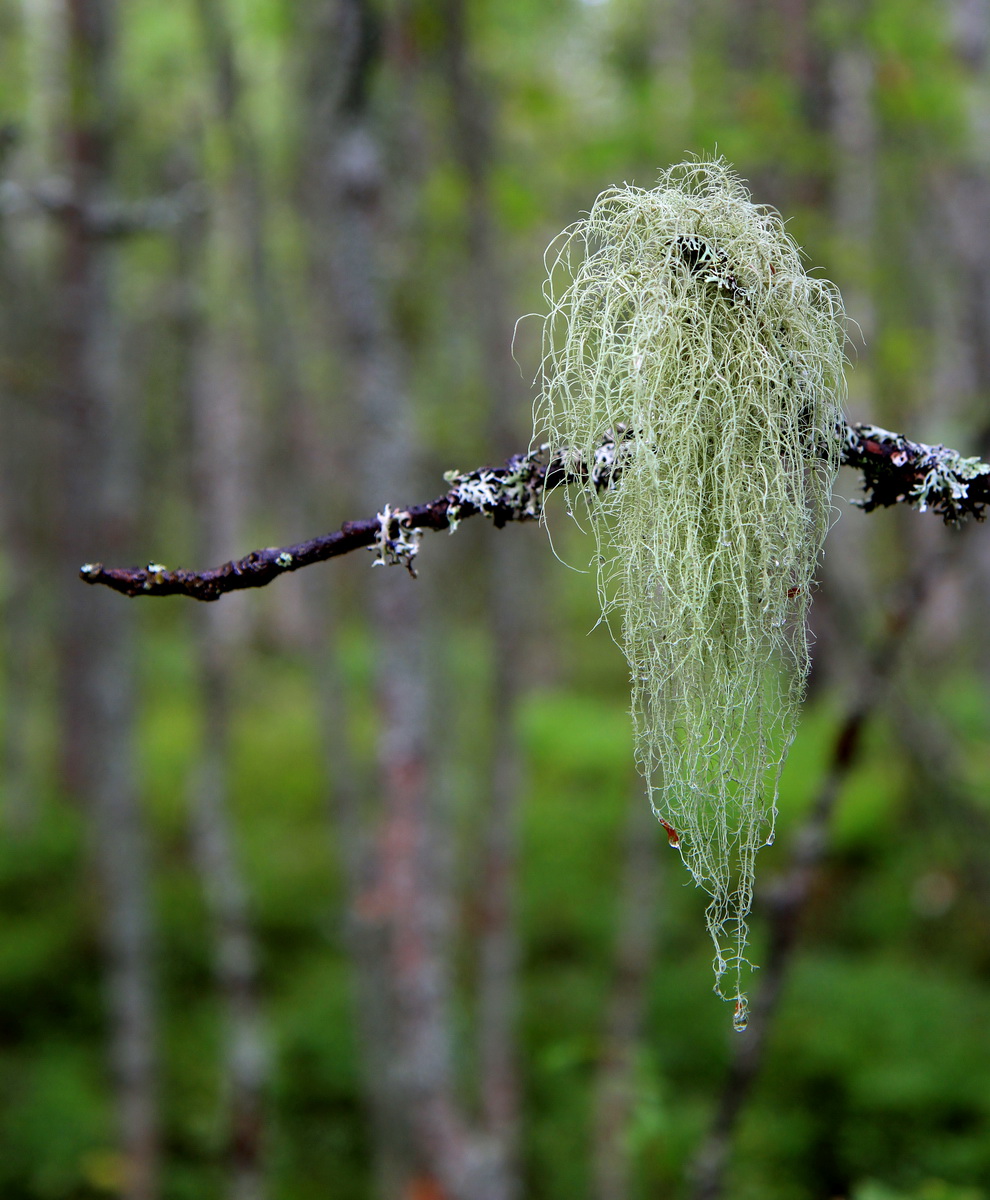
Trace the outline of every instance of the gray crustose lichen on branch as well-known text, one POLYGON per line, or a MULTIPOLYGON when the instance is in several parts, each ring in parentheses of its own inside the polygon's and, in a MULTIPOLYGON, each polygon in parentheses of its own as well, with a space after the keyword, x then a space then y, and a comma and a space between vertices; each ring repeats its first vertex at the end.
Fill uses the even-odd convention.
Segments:
MULTIPOLYGON (((84 565, 79 574, 85 582, 103 585, 129 596, 182 596, 210 602, 231 591, 264 586, 292 571, 366 547, 376 553, 375 563, 404 565, 412 571, 422 530, 454 530, 460 521, 482 513, 499 528, 512 521, 529 521, 541 517, 545 494, 564 481, 568 474, 588 474, 574 461, 565 469, 562 455, 551 456, 545 446, 530 453, 513 456, 503 468, 482 467, 466 473, 450 473, 451 490, 433 501, 403 509, 390 508, 370 519, 344 522, 340 529, 292 546, 255 550, 242 558, 205 571, 173 570, 154 562, 142 568, 108 568, 97 562, 84 565)), ((868 424, 846 424, 841 431, 843 464, 862 472, 865 498, 858 502, 866 512, 900 503, 941 515, 946 523, 958 523, 970 515, 981 521, 990 498, 990 464, 962 456, 947 447, 913 442, 903 436, 868 424)), ((596 486, 606 487, 613 476, 622 443, 604 442, 591 473, 596 486)))

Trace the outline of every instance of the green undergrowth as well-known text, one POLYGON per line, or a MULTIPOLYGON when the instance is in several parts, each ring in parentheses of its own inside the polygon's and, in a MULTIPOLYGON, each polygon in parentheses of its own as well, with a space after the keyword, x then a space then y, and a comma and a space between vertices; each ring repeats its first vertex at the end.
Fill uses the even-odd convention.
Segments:
MULTIPOLYGON (((836 847, 815 894, 763 1076, 741 1131, 732 1189, 743 1200, 821 1200, 820 1179, 855 1200, 985 1200, 990 1184, 986 1045, 987 917, 964 880, 959 843, 917 836, 912 779, 892 764, 897 743, 881 722, 839 805, 836 847)), ((625 830, 633 807, 643 803, 631 765, 624 674, 603 629, 588 635, 581 655, 559 662, 549 681, 527 690, 517 720, 528 775, 520 829, 521 1061, 524 1088, 523 1149, 527 1194, 550 1200, 590 1197, 590 1125, 613 967, 625 830)), ((310 675, 300 661, 269 653, 249 665, 237 690, 232 810, 261 950, 263 999, 273 1057, 271 1193, 276 1200, 367 1197, 370 1153, 334 837, 329 825, 310 675)), ((38 808, 34 828, 0 841, 0 1193, 11 1200, 95 1200, 113 1193, 112 1113, 103 1056, 103 1009, 96 924, 98 910, 83 821, 53 794, 38 808)), ((152 832, 167 1148, 165 1200, 191 1200, 222 1188, 220 1087, 223 1017, 214 982, 205 908, 188 841, 185 774, 191 761, 188 662, 175 629, 163 628, 145 666, 170 686, 147 687, 142 722, 142 760, 152 832)), ((729 1043, 719 1004, 703 999, 710 984, 708 955, 694 932, 706 897, 685 879, 663 837, 657 837, 658 945, 650 967, 646 1023, 634 1073, 631 1139, 636 1197, 677 1194, 723 1077, 729 1043)), ((784 866, 793 835, 820 782, 842 707, 827 692, 810 704, 782 780, 779 838, 764 854, 766 883, 784 866)), ((479 698, 461 707, 449 738, 461 838, 480 821, 482 747, 491 733, 479 698)), ((449 630, 449 670, 464 678, 483 653, 475 630, 449 630)), ((960 717, 978 752, 980 690, 960 680, 960 717)), ((344 675, 357 687, 367 682, 368 656, 357 637, 344 675)), ((584 612, 588 579, 566 573, 574 621, 584 612)), ((458 1047, 467 1096, 471 1095, 470 1025, 466 1016, 458 1047)), ((755 953, 764 952, 760 888, 754 909, 755 953)))

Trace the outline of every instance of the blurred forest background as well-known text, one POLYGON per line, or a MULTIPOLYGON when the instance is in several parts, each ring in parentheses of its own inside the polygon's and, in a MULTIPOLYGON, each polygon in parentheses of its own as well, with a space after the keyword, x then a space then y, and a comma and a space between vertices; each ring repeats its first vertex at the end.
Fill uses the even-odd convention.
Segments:
MULTIPOLYGON (((0 1194, 5 1200, 402 1199, 978 1200, 990 1196, 990 533, 902 510, 863 514, 840 499, 815 607, 816 659, 805 716, 783 779, 779 836, 758 863, 753 1024, 741 1037, 713 995, 702 899, 657 831, 632 768, 625 661, 597 620, 594 577, 562 566, 537 526, 495 530, 482 519, 423 543, 418 581, 358 554, 219 601, 132 600, 78 583, 83 561, 206 566, 443 493, 442 471, 498 462, 529 444, 540 322, 515 320, 542 307, 543 247, 613 182, 652 186, 659 169, 692 153, 724 153, 845 295, 853 329, 850 416, 987 457, 990 444, 990 2, 971 0, 0 0, 0 750, 0 1194)), ((583 568, 591 549, 551 501, 557 551, 583 568)))

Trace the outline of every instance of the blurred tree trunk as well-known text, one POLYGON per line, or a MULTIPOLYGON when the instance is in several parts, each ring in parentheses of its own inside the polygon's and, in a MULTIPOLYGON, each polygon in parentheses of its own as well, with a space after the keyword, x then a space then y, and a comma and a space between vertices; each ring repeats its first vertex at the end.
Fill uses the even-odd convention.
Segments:
MULTIPOLYGON (((986 410, 990 395, 990 247, 986 233, 990 217, 990 135, 986 116, 990 102, 990 10, 976 0, 954 0, 946 6, 952 47, 959 70, 965 134, 963 153, 936 178, 931 214, 932 236, 937 258, 931 273, 937 297, 931 394, 939 397, 938 430, 953 417, 973 430, 973 450, 985 456, 990 449, 990 419, 986 410)), ((955 649, 962 630, 979 631, 978 651, 984 669, 990 664, 990 643, 981 602, 990 581, 990 551, 984 538, 970 539, 965 571, 960 574, 960 589, 941 621, 935 645, 955 649)))
MULTIPOLYGON (((48 585, 60 550, 59 509, 49 482, 58 476, 51 364, 56 317, 51 311, 51 276, 61 244, 48 222, 19 221, 16 217, 0 223, 0 296, 17 300, 0 304, 0 425, 4 432, 0 453, 0 536, 5 554, 5 584, 0 597, 2 694, 5 698, 0 756, 0 776, 4 781, 0 820, 5 831, 18 836, 36 824, 41 793, 55 781, 36 759, 37 734, 50 699, 51 672, 45 663, 54 605, 48 585)), ((63 167, 67 99, 66 24, 62 0, 23 0, 21 12, 25 102, 22 124, 0 118, 0 181, 44 178, 63 167)))
MULTIPOLYGON (((379 866, 368 802, 379 782, 353 744, 351 704, 357 701, 357 688, 348 682, 340 666, 343 632, 359 619, 338 575, 327 579, 321 599, 322 639, 316 661, 332 835, 346 885, 345 937, 354 970, 354 1014, 363 1060, 363 1090, 371 1124, 376 1194, 386 1200, 404 1195, 409 1159, 401 1100, 393 1081, 396 1039, 389 967, 389 927, 380 905, 364 903, 364 897, 374 895, 379 866)), ((316 316, 312 337, 322 341, 329 330, 338 356, 325 368, 329 379, 350 369, 360 346, 349 346, 349 339, 360 341, 361 323, 352 311, 355 302, 367 302, 368 283, 342 306, 338 300, 347 286, 339 265, 344 230, 338 227, 336 209, 343 183, 337 163, 345 99, 351 89, 365 87, 365 60, 372 54, 370 16, 331 0, 310 7, 299 38, 308 48, 301 106, 306 118, 299 180, 312 268, 310 284, 316 316)), ((358 417, 347 379, 328 388, 332 432, 327 436, 322 467, 310 453, 304 460, 314 492, 332 478, 334 504, 361 506, 367 498, 364 479, 360 487, 350 431, 358 417)), ((360 596, 361 616, 365 614, 365 595, 360 596)))
POLYGON ((59 144, 63 126, 62 117, 69 103, 70 82, 66 69, 67 46, 64 13, 64 0, 21 0, 23 28, 27 102, 24 123, 24 155, 21 168, 30 180, 43 177, 61 168, 63 147, 59 144))
POLYGON ((856 323, 848 330, 860 362, 871 346, 876 323, 874 304, 875 267, 872 254, 875 242, 878 198, 877 155, 879 137, 873 97, 875 68, 872 52, 857 39, 840 47, 832 57, 830 71, 830 128, 835 164, 832 185, 832 215, 839 248, 846 307, 856 323))
MULTIPOLYGON (((195 0, 208 76, 228 158, 230 208, 241 271, 248 290, 254 356, 265 407, 265 462, 257 464, 265 469, 266 507, 279 513, 278 527, 297 530, 299 537, 308 526, 307 473, 299 468, 311 452, 308 414, 300 364, 300 343, 273 249, 272 218, 259 139, 245 108, 245 81, 226 0, 195 0)), ((301 584, 288 587, 272 615, 277 629, 302 642, 312 639, 312 619, 304 604, 310 590, 301 584)))
POLYGON ((622 875, 618 902, 613 980, 606 1013, 602 1054, 595 1089, 595 1120, 593 1136, 594 1194, 598 1200, 628 1200, 633 1195, 631 1126, 634 1115, 637 1061, 643 1038, 648 983, 655 960, 660 868, 657 856, 667 848, 658 836, 659 824, 641 788, 636 788, 629 812, 622 856, 622 875))
MULTIPOLYGON (((18 304, 0 306, 0 425, 5 433, 0 445, 0 540, 4 554, 4 583, 0 596, 0 691, 4 697, 2 739, 0 743, 0 777, 4 782, 0 813, 0 828, 13 835, 34 824, 38 814, 33 788, 31 741, 44 675, 39 651, 44 618, 49 617, 48 602, 39 583, 50 568, 52 549, 50 529, 56 524, 42 481, 52 477, 51 447, 43 414, 48 400, 43 388, 26 382, 36 377, 51 332, 42 313, 42 297, 7 228, 0 222, 0 296, 18 296, 18 304)), ((7 157, 0 145, 0 179, 7 157)))
MULTIPOLYGON (((431 1188, 440 1195, 461 1196, 466 1137, 454 1097, 446 934, 449 924, 449 901, 440 867, 441 841, 427 751, 430 704, 422 599, 416 584, 394 569, 373 577, 368 604, 377 644, 377 697, 381 726, 378 747, 380 799, 372 888, 356 901, 385 924, 394 1057, 388 1067, 389 1109, 397 1119, 391 1136, 407 1143, 392 1147, 388 1157, 402 1161, 400 1196, 431 1188)), ((352 374, 354 402, 362 420, 364 493, 369 510, 381 510, 388 496, 415 494, 411 482, 412 440, 406 391, 401 380, 397 346, 388 325, 378 288, 374 224, 383 185, 378 149, 363 120, 356 120, 341 136, 336 165, 339 190, 335 206, 341 238, 338 261, 341 316, 346 325, 345 357, 352 374)))
POLYGON ((241 243, 254 310, 258 360, 276 411, 271 415, 277 418, 280 407, 292 412, 301 392, 294 346, 285 307, 272 264, 268 236, 269 219, 261 157, 257 141, 243 106, 244 81, 224 0, 195 0, 206 60, 208 78, 214 94, 214 107, 229 153, 241 243))
MULTIPOLYGON (((432 674, 426 652, 429 616, 419 584, 394 567, 369 577, 366 603, 376 642, 376 702, 379 723, 377 800, 370 815, 373 831, 360 861, 349 863, 350 905, 360 996, 367 996, 384 980, 387 997, 365 1010, 362 1024, 371 1099, 377 1118, 379 1176, 388 1197, 446 1197, 469 1200, 490 1196, 490 1165, 468 1128, 456 1096, 450 987, 451 893, 446 862, 448 831, 438 804, 429 751, 432 674)), ((383 41, 369 7, 359 0, 344 0, 321 9, 319 25, 332 47, 337 79, 323 94, 334 107, 319 151, 324 212, 334 216, 326 231, 340 348, 354 423, 349 443, 361 447, 358 468, 363 505, 373 512, 414 493, 415 441, 400 348, 389 314, 383 267, 383 240, 395 208, 371 107, 370 85, 383 41)), ((346 835, 341 848, 350 855, 362 852, 356 797, 338 789, 346 835)))
MULTIPOLYGON (((827 72, 829 88, 828 131, 833 153, 829 203, 833 230, 836 267, 850 321, 847 332, 857 370, 851 374, 850 412, 857 419, 875 413, 872 370, 879 295, 875 248, 879 213, 879 160, 880 133, 874 98, 875 68, 873 52, 858 33, 837 46, 830 55, 827 72)), ((863 523, 841 520, 829 534, 831 548, 826 555, 821 592, 816 597, 810 619, 818 641, 814 657, 812 686, 844 678, 857 670, 864 633, 863 616, 871 611, 877 587, 875 564, 868 548, 872 533, 863 523)), ((840 478, 839 488, 849 486, 840 478)))
POLYGON ((135 411, 123 389, 120 322, 115 302, 116 249, 90 229, 86 219, 93 203, 107 200, 112 186, 117 107, 115 90, 116 10, 111 0, 67 0, 65 9, 70 49, 71 102, 66 133, 73 204, 65 217, 60 319, 63 511, 59 514, 63 541, 62 745, 64 784, 91 815, 95 860, 100 888, 109 1003, 111 1054, 123 1149, 122 1194, 130 1200, 150 1200, 159 1192, 156 1039, 146 837, 137 791, 133 744, 136 704, 133 606, 79 587, 73 568, 98 553, 113 561, 128 561, 134 553, 134 515, 138 510, 134 457, 135 411))
MULTIPOLYGON (((393 1091, 388 1085, 394 1042, 388 981, 386 928, 378 913, 361 907, 358 899, 372 888, 375 855, 365 814, 365 799, 374 788, 368 769, 353 743, 350 705, 356 694, 340 667, 342 628, 354 616, 339 575, 326 575, 321 588, 319 634, 314 653, 332 840, 346 886, 345 940, 353 968, 353 1013, 362 1055, 364 1099, 370 1119, 375 1194, 385 1199, 399 1195, 402 1172, 400 1113, 393 1110, 393 1091)), ((336 184, 333 168, 341 92, 361 50, 361 30, 343 22, 336 2, 311 6, 301 27, 300 44, 307 46, 301 108, 305 116, 299 182, 311 265, 310 292, 314 300, 313 340, 323 341, 327 330, 338 347, 344 338, 334 283, 337 235, 328 211, 336 184)), ((361 504, 355 488, 355 466, 348 437, 330 435, 318 444, 326 452, 321 466, 310 452, 303 461, 314 495, 332 479, 334 505, 361 504)), ((338 433, 354 415, 346 386, 330 386, 326 402, 338 433)), ((330 378, 346 364, 335 362, 324 369, 330 378)), ((319 577, 311 573, 315 592, 319 577)))
MULTIPOLYGON (((477 1031, 481 1116, 501 1160, 500 1169, 504 1197, 512 1198, 521 1192, 518 1158, 520 1102, 515 1023, 518 1004, 519 941, 517 924, 518 826, 523 774, 515 721, 520 681, 523 677, 522 617, 525 574, 521 569, 523 544, 496 537, 487 560, 486 623, 492 641, 491 738, 484 805, 484 828, 476 910, 480 916, 477 933, 478 988, 477 1031)), ((510 352, 513 324, 508 314, 505 277, 496 250, 497 233, 491 193, 491 172, 494 149, 492 99, 472 62, 464 0, 445 0, 445 63, 454 156, 465 185, 467 291, 476 340, 486 415, 486 436, 492 462, 508 456, 521 437, 513 401, 519 390, 510 352)))
MULTIPOLYGON (((248 892, 237 857, 230 813, 230 729, 233 685, 244 642, 237 612, 225 602, 197 608, 193 615, 203 717, 201 750, 191 787, 193 840, 213 929, 215 974, 224 1012, 225 1062, 223 1090, 226 1139, 224 1155, 230 1200, 260 1200, 264 1196, 265 1092, 268 1076, 268 1060, 258 988, 256 944, 251 924, 248 892)), ((241 541, 246 494, 242 458, 243 422, 241 391, 234 367, 217 347, 210 348, 194 382, 194 420, 198 457, 197 486, 201 561, 223 561, 241 541)))
MULTIPOLYGON (((232 1200, 254 1200, 264 1195, 265 1093, 269 1070, 257 978, 257 955, 246 886, 238 863, 229 811, 229 768, 231 700, 245 615, 225 605, 196 614, 200 684, 205 705, 202 756, 194 782, 194 836, 214 926, 217 979, 226 1014, 226 1156, 232 1200)), ((195 0, 213 103, 228 154, 230 214, 238 260, 247 282, 254 354, 265 402, 268 456, 263 465, 274 478, 280 526, 303 528, 303 476, 296 464, 299 439, 292 436, 304 404, 293 333, 270 248, 270 221, 260 149, 244 105, 244 80, 225 0, 195 0)), ((238 371, 222 348, 216 345, 200 356, 201 372, 194 385, 199 464, 197 473, 204 523, 203 561, 224 560, 241 540, 249 504, 245 458, 246 425, 238 371)), ((286 612, 306 591, 293 586, 276 612, 286 612)))
MULTIPOLYGON (((250 899, 238 858, 230 809, 231 721, 236 674, 245 654, 247 596, 235 594, 216 604, 192 606, 189 615, 196 662, 201 718, 201 742, 189 785, 191 841, 203 888, 212 937, 213 968, 221 1006, 224 1059, 221 1069, 222 1153, 227 1195, 233 1200, 260 1200, 264 1195, 266 1127, 264 1104, 269 1064, 257 975, 257 947, 250 917, 250 899)), ((200 265, 205 259, 207 224, 204 215, 192 214, 177 230, 174 329, 179 394, 194 455, 190 492, 194 509, 197 561, 220 562, 230 557, 244 543, 249 494, 245 390, 236 340, 229 327, 208 328, 200 265)), ((175 163, 180 186, 192 178, 191 164, 175 163)))
POLYGON ((224 1155, 230 1200, 258 1200, 265 1195, 264 1176, 265 1123, 264 1094, 268 1076, 268 1058, 258 992, 256 946, 250 920, 247 890, 237 858, 229 810, 229 784, 231 685, 229 666, 234 650, 224 630, 222 609, 217 604, 198 614, 197 646, 204 711, 203 745, 192 783, 192 814, 194 846, 213 927, 216 978, 224 1012, 225 1068, 223 1081, 225 1144, 224 1155))

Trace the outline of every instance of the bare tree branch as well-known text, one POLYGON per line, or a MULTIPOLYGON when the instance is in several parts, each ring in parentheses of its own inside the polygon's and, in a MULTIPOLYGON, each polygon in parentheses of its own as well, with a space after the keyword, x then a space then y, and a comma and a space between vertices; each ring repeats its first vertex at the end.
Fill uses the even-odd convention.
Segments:
MULTIPOLYGON (((376 551, 376 564, 403 564, 412 574, 422 530, 454 529, 463 519, 484 513, 500 528, 509 522, 540 519, 545 494, 564 482, 582 478, 600 488, 608 486, 621 469, 623 448, 629 437, 622 430, 618 439, 604 441, 590 467, 569 455, 551 455, 547 446, 511 457, 503 468, 482 467, 466 473, 448 472, 449 491, 433 501, 402 510, 387 506, 373 518, 344 522, 339 530, 287 547, 255 550, 243 558, 203 572, 172 570, 156 562, 141 568, 106 568, 100 563, 85 563, 79 577, 87 583, 104 585, 129 596, 185 595, 203 601, 215 600, 228 591, 265 586, 280 575, 365 547, 376 551)), ((981 521, 990 499, 990 465, 976 458, 964 458, 948 447, 912 442, 903 436, 872 425, 846 423, 842 429, 842 463, 862 472, 865 497, 860 504, 866 512, 900 503, 941 515, 947 524, 957 524, 970 515, 981 521)))
POLYGON ((41 216, 77 222, 82 232, 90 238, 121 238, 135 234, 171 231, 186 220, 205 211, 205 197, 200 187, 193 183, 186 184, 171 193, 134 201, 108 200, 81 200, 70 179, 50 178, 29 187, 11 180, 0 182, 0 217, 41 216))
POLYGON ((126 595, 185 595, 204 601, 214 600, 227 591, 264 586, 285 573, 365 547, 377 551, 376 563, 404 565, 414 574, 413 563, 422 529, 453 529, 462 520, 485 512, 498 528, 513 520, 539 519, 544 489, 564 481, 565 473, 559 459, 551 461, 545 447, 530 454, 513 456, 503 468, 482 468, 463 474, 451 475, 452 490, 433 501, 406 509, 387 507, 372 519, 345 522, 339 530, 287 547, 256 550, 241 559, 201 573, 169 569, 155 562, 142 569, 105 568, 99 563, 84 564, 79 573, 84 582, 103 584, 126 595))

